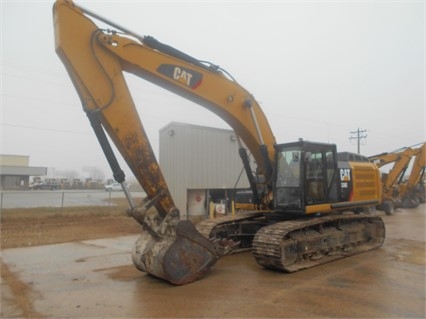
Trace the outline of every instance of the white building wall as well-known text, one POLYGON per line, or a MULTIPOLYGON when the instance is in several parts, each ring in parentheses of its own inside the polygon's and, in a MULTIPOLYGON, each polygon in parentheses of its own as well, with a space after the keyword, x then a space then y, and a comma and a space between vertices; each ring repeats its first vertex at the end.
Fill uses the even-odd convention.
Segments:
POLYGON ((12 155, 0 154, 0 166, 16 166, 25 167, 29 166, 29 156, 25 155, 12 155))
POLYGON ((181 212, 181 216, 185 219, 187 211, 187 189, 233 188, 241 174, 237 188, 248 188, 249 184, 244 170, 242 174, 243 166, 241 159, 238 152, 238 144, 235 134, 232 130, 219 129, 180 123, 172 122, 160 130, 160 152, 159 157, 160 165, 173 197, 176 205, 181 212))

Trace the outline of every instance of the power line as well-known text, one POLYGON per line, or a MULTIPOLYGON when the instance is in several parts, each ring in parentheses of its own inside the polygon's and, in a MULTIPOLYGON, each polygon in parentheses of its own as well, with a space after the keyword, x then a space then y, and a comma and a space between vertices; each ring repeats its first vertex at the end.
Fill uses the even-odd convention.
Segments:
POLYGON ((35 130, 42 131, 48 131, 53 132, 66 133, 84 135, 88 135, 91 133, 89 132, 75 131, 71 130, 55 129, 51 128, 41 127, 26 125, 20 125, 10 124, 0 123, 0 126, 7 127, 19 128, 35 130))
POLYGON ((357 153, 360 154, 360 143, 361 139, 363 139, 367 138, 367 134, 364 135, 362 134, 368 132, 365 130, 360 130, 360 128, 359 127, 356 131, 352 131, 349 133, 353 135, 350 138, 349 137, 350 141, 355 140, 357 140, 357 153))

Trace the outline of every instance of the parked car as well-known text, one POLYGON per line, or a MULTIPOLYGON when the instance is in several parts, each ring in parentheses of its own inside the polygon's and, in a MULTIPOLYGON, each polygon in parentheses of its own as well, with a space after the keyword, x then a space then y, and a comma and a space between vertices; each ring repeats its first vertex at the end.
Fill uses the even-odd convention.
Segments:
POLYGON ((37 181, 30 185, 30 190, 54 190, 59 189, 59 185, 57 184, 50 183, 46 183, 42 181, 37 181))
MULTIPOLYGON (((116 182, 115 183, 109 184, 104 186, 106 192, 107 191, 111 192, 114 191, 122 191, 122 188, 120 184, 116 182)), ((129 184, 126 185, 129 186, 129 184)))

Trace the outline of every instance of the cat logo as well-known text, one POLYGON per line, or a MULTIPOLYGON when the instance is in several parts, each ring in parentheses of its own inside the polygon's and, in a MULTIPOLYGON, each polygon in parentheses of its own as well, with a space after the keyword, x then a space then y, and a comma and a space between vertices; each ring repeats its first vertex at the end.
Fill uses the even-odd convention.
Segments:
POLYGON ((192 89, 196 89, 200 85, 202 81, 202 75, 200 72, 180 66, 176 65, 168 64, 161 64, 157 69, 158 72, 192 89))
POLYGON ((351 170, 349 169, 340 169, 340 178, 342 182, 347 182, 351 180, 350 174, 351 170))
POLYGON ((181 69, 182 68, 176 67, 175 68, 173 73, 173 77, 175 80, 182 81, 188 86, 190 86, 191 79, 193 75, 191 73, 181 69))

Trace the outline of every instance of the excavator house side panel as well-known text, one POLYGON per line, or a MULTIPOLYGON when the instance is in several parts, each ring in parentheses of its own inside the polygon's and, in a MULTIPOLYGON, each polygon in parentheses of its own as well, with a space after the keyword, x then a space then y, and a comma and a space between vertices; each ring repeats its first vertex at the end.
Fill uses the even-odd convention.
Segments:
POLYGON ((370 201, 375 200, 380 203, 381 199, 381 195, 380 174, 379 170, 376 165, 368 162, 348 162, 352 170, 352 192, 351 201, 363 201, 367 200, 370 201))

